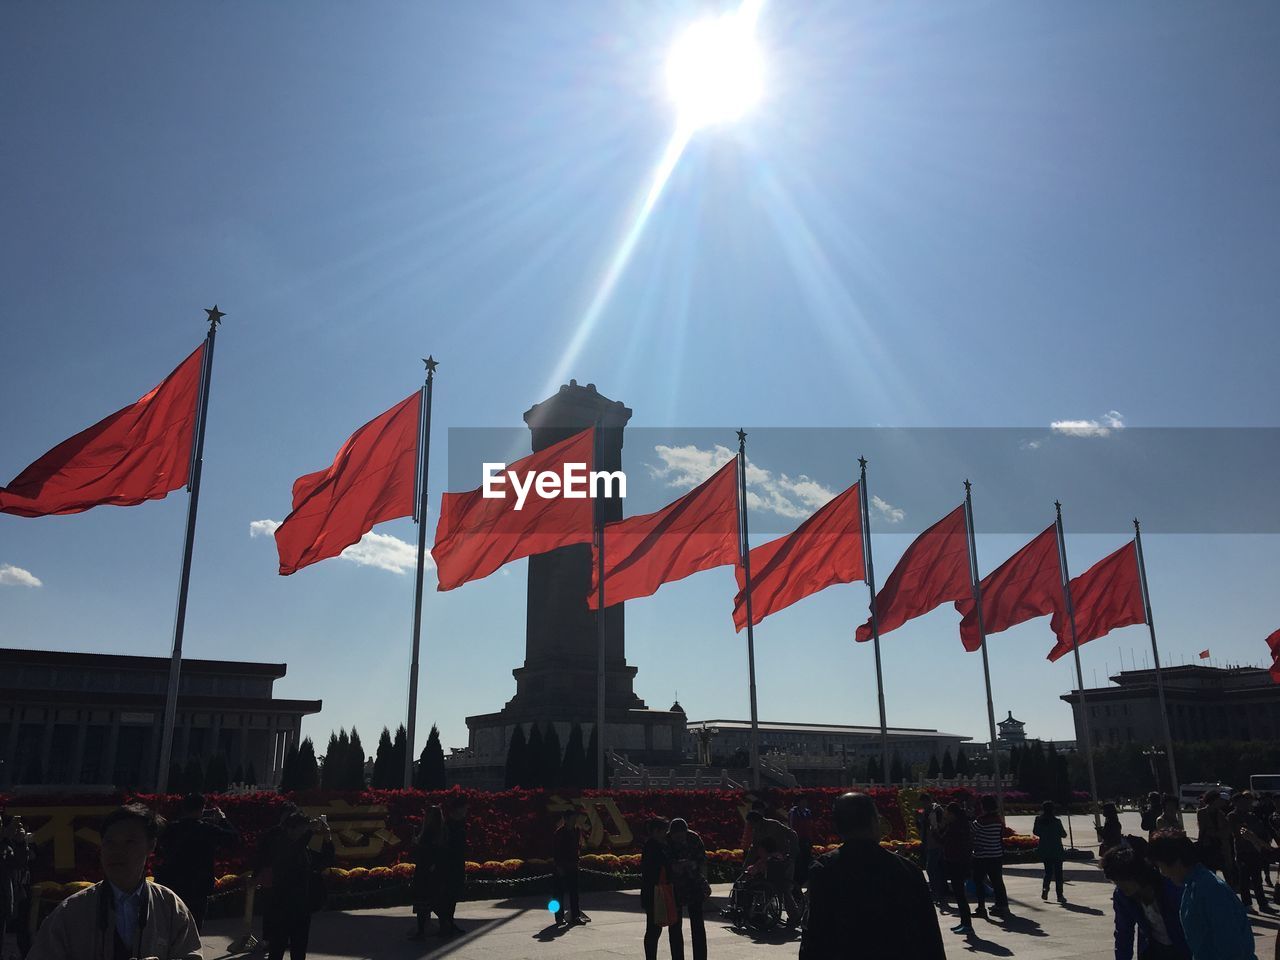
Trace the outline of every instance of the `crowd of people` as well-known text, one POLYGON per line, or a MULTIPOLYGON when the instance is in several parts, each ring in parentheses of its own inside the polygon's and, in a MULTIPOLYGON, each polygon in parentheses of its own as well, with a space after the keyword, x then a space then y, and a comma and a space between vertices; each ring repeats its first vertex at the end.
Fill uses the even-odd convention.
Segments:
MULTIPOLYGON (((992 796, 939 803, 924 793, 914 814, 924 868, 880 846, 884 826, 874 799, 858 792, 837 797, 830 813, 842 845, 816 860, 811 856, 818 816, 804 797, 782 819, 756 799, 746 814, 740 884, 769 891, 786 927, 801 928, 800 960, 831 960, 853 956, 941 959, 945 956, 939 913, 954 914, 953 934, 971 935, 974 917, 1011 917, 1004 873, 1006 824, 992 796)), ((1115 804, 1103 804, 1098 838, 1101 872, 1112 885, 1115 960, 1256 960, 1249 912, 1273 914, 1280 887, 1272 884, 1271 865, 1280 859, 1280 817, 1272 797, 1210 790, 1195 813, 1198 838, 1188 838, 1176 799, 1151 794, 1141 809, 1141 835, 1126 835, 1115 804)), ((20 957, 30 960, 129 960, 134 957, 179 960, 201 957, 200 931, 215 884, 217 854, 239 844, 239 834, 222 811, 195 793, 185 798, 168 824, 141 803, 123 806, 107 815, 100 828, 103 881, 65 899, 31 934, 33 844, 19 817, 0 817, 0 945, 7 930, 15 934, 20 957), (146 883, 146 869, 155 853, 155 883, 146 883)), ((335 862, 329 823, 287 804, 277 824, 260 837, 253 864, 254 882, 264 898, 263 929, 268 960, 306 960, 312 915, 325 904, 324 869, 335 862)), ((685 958, 684 921, 688 920, 693 960, 707 960, 706 908, 711 892, 704 842, 685 820, 653 818, 641 827, 640 903, 646 919, 643 943, 646 960, 656 960, 664 927, 673 960, 685 958)), ((467 805, 461 796, 426 808, 412 842, 414 872, 410 890, 416 922, 408 938, 424 940, 432 916, 440 939, 463 933, 454 916, 465 887, 467 805)), ((557 816, 552 837, 552 909, 556 927, 589 923, 580 903, 579 864, 586 824, 581 813, 570 808, 557 816)), ((1032 827, 1043 871, 1041 898, 1065 903, 1063 866, 1067 833, 1053 803, 1045 802, 1032 827)))

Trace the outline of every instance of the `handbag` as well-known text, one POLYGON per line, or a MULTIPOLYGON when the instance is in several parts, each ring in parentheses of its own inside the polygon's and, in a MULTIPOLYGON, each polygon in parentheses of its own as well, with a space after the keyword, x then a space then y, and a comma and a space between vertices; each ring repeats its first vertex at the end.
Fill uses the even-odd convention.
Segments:
POLYGON ((653 924, 658 927, 668 927, 673 925, 678 921, 678 916, 673 887, 668 879, 666 869, 660 871, 658 883, 655 885, 653 903, 653 924))

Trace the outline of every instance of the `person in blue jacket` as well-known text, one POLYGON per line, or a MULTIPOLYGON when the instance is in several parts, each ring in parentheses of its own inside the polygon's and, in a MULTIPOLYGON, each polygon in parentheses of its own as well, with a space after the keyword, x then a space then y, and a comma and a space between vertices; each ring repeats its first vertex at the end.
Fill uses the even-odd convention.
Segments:
POLYGON ((1184 833, 1171 832, 1155 834, 1148 847, 1148 857, 1165 877, 1181 888, 1179 914, 1185 938, 1194 960, 1256 960, 1253 935, 1245 908, 1231 888, 1198 861, 1194 844, 1184 833))
POLYGON ((1112 896, 1115 931, 1115 960, 1134 960, 1135 934, 1138 960, 1191 960, 1192 956, 1183 933, 1180 917, 1181 892, 1149 862, 1137 846, 1122 842, 1107 851, 1101 862, 1104 874, 1116 886, 1112 896))

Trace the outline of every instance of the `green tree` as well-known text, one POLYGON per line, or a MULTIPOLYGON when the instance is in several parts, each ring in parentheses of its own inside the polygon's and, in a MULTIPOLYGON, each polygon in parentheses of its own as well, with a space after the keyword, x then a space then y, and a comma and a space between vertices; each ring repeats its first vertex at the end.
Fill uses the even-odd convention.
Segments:
POLYGON ((543 739, 543 758, 541 763, 543 779, 543 785, 548 788, 557 788, 562 786, 562 776, 561 771, 562 757, 561 744, 554 723, 549 723, 543 739))
POLYGON ((504 772, 504 783, 507 788, 520 787, 527 771, 526 761, 527 747, 527 741, 521 725, 517 724, 514 729, 509 743, 504 772))
POLYGON ((309 736, 302 741, 299 751, 295 781, 296 785, 295 789, 301 791, 313 790, 320 786, 321 776, 313 742, 309 736))
POLYGON ((951 780, 955 778, 956 774, 956 769, 949 747, 944 752, 941 768, 941 774, 944 779, 951 780))
POLYGON ((279 787, 281 791, 291 791, 297 789, 296 782, 299 752, 298 748, 291 745, 286 750, 282 763, 279 787))
POLYGON ((522 786, 529 788, 541 788, 546 786, 544 767, 545 759, 544 740, 540 724, 533 723, 529 734, 525 758, 526 762, 525 771, 522 786))
POLYGON ((199 757, 195 755, 189 755, 183 770, 181 781, 183 792, 199 792, 203 791, 205 783, 204 765, 199 757))
POLYGON ((867 761, 865 781, 871 784, 876 784, 881 783, 883 778, 878 759, 873 755, 867 761))
MULTIPOLYGON (((254 763, 250 761, 246 769, 246 783, 251 786, 258 786, 259 784, 256 768, 254 763)), ((313 752, 311 758, 313 766, 315 761, 313 752)))
POLYGON ((225 793, 229 784, 229 775, 225 756, 219 751, 210 758, 205 774, 205 788, 208 792, 217 793, 225 793))
POLYGON ((568 788, 582 788, 587 786, 587 762, 581 726, 576 722, 571 725, 564 753, 561 769, 561 786, 568 788))
POLYGON ((957 776, 966 777, 970 776, 971 772, 969 760, 963 745, 960 745, 957 750, 956 763, 956 772, 957 776))
POLYGON ((897 784, 902 782, 905 776, 903 763, 899 754, 896 750, 891 754, 890 767, 890 774, 892 783, 897 784))
POLYGON ((345 730, 341 730, 341 739, 338 734, 331 732, 327 747, 320 765, 321 786, 325 791, 338 789, 341 778, 341 772, 345 755, 345 744, 347 740, 345 730))
POLYGON ((391 768, 394 763, 393 748, 390 731, 385 725, 381 732, 376 750, 371 786, 380 789, 387 789, 398 785, 403 776, 401 771, 392 772, 391 768))
POLYGON ((344 781, 344 789, 354 791, 362 790, 366 787, 365 770, 366 756, 358 732, 353 725, 348 748, 346 775, 344 781))
POLYGON ((402 724, 397 727, 392 746, 392 769, 393 773, 391 785, 396 788, 412 786, 412 784, 404 782, 404 772, 406 755, 408 750, 406 727, 402 724))
POLYGON ((421 788, 427 790, 444 790, 447 786, 445 760, 438 727, 433 724, 419 759, 419 765, 421 788))
POLYGON ((926 774, 927 778, 935 780, 939 778, 941 769, 936 752, 930 759, 926 774))

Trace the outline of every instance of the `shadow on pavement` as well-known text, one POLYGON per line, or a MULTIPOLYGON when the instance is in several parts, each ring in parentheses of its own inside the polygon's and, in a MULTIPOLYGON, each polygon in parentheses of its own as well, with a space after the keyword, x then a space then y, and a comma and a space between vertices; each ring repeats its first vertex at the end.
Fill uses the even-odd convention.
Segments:
POLYGON ((1095 908, 1089 907, 1074 903, 1068 902, 1060 904, 1062 909, 1073 913, 1097 916, 1105 916, 1105 911, 1095 908))
POLYGON ((797 929, 779 926, 768 932, 762 932, 743 927, 739 928, 730 923, 721 923, 720 928, 740 938, 758 944, 769 944, 774 945, 788 943, 799 939, 801 932, 797 929))
POLYGON ((1006 915, 1002 922, 991 921, 996 928, 1021 935, 1036 937, 1047 937, 1048 935, 1037 921, 1024 914, 1011 914, 1006 915))
POLYGON ((1014 956, 1014 951, 1000 944, 982 938, 976 932, 966 936, 962 942, 964 951, 985 954, 993 956, 1007 957, 1014 956))

